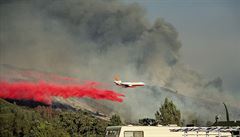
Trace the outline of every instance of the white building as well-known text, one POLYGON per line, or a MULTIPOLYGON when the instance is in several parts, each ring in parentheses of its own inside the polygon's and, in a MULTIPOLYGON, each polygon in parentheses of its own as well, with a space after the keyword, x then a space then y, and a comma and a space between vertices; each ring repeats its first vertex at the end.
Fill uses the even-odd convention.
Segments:
MULTIPOLYGON (((238 127, 234 128, 218 127, 181 127, 174 125, 176 126, 133 126, 129 125, 131 126, 111 126, 106 128, 106 136, 104 137, 232 137, 231 132, 234 131, 238 131, 239 134, 240 128, 238 127)), ((239 135, 235 135, 234 137, 239 137, 239 135)))

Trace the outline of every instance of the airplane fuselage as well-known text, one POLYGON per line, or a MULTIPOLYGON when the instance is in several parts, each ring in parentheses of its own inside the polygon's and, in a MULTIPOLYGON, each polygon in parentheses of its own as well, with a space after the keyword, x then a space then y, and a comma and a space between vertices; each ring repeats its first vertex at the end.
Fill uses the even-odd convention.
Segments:
POLYGON ((127 88, 132 88, 136 87, 143 86, 146 84, 142 82, 126 82, 118 81, 114 81, 115 84, 122 87, 127 88))

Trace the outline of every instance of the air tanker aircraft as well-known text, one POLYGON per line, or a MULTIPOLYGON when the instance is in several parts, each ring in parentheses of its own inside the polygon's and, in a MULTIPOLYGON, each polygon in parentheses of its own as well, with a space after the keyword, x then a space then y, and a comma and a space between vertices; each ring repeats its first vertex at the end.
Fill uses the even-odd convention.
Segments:
POLYGON ((120 86, 126 88, 133 88, 141 86, 144 86, 146 84, 143 82, 122 82, 117 75, 116 77, 115 75, 115 79, 114 83, 118 86, 120 86))

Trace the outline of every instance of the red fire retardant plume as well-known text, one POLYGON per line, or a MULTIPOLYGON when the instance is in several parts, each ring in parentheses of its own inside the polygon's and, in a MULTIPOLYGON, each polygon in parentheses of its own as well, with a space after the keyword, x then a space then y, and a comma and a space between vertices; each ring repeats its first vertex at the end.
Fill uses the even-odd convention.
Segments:
POLYGON ((52 102, 52 98, 53 96, 66 98, 75 97, 79 98, 86 97, 97 99, 109 100, 118 102, 122 102, 123 101, 121 97, 125 96, 123 95, 110 90, 106 90, 98 88, 101 84, 96 82, 88 82, 80 85, 76 84, 66 84, 68 85, 53 83, 47 83, 43 81, 34 83, 32 82, 15 82, 1 81, 0 84, 0 98, 17 99, 32 100, 45 103, 47 104, 51 104, 52 102))

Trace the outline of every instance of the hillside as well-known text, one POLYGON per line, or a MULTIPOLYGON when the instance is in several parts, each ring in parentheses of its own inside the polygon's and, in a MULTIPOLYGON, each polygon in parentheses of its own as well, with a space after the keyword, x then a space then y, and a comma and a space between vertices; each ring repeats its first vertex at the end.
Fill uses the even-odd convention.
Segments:
MULTIPOLYGON (((164 97, 168 97, 176 103, 178 107, 182 110, 183 118, 189 122, 197 118, 201 120, 201 125, 203 125, 208 121, 213 121, 216 114, 224 116, 225 115, 222 103, 223 100, 215 100, 211 97, 207 98, 203 98, 189 95, 184 93, 178 92, 173 92, 167 89, 163 89, 158 85, 148 85, 144 87, 136 90, 140 92, 126 92, 129 90, 122 89, 118 89, 125 94, 125 98, 123 104, 119 104, 115 105, 112 103, 108 103, 84 97, 85 98, 78 98, 74 97, 72 98, 52 97, 53 101, 52 108, 64 108, 72 111, 79 110, 83 110, 90 113, 96 116, 102 116, 98 118, 105 120, 109 120, 111 115, 116 113, 120 115, 124 120, 130 122, 134 122, 143 117, 149 117, 153 118, 153 115, 158 108, 158 105, 162 103, 164 97), (151 97, 151 100, 145 99, 145 97, 151 97), (132 100, 133 96, 136 100, 132 100), (143 99, 143 95, 146 95, 143 99), (142 94, 135 94, 140 93, 142 94)), ((4 64, 0 64, 0 79, 12 82, 16 82, 27 81, 34 82, 43 80, 50 83, 74 83, 79 81, 75 77, 71 78, 67 75, 50 72, 41 71, 41 70, 32 69, 17 67, 12 65, 4 64)), ((238 104, 229 102, 226 102, 228 106, 232 121, 233 120, 239 120, 239 111, 240 109, 238 104)), ((14 100, 12 103, 17 103, 15 104, 21 105, 21 103, 35 105, 31 102, 26 102, 14 100)), ((225 116, 219 119, 221 120, 225 120, 225 116)))
POLYGON ((89 113, 80 110, 76 111, 69 111, 58 109, 52 109, 51 107, 43 106, 39 106, 34 108, 30 108, 25 106, 19 106, 8 102, 0 98, 0 136, 8 137, 15 136, 21 137, 24 136, 36 136, 43 137, 47 136, 58 137, 67 137, 71 136, 76 137, 86 136, 93 137, 99 137, 104 136, 104 132, 107 125, 108 125, 108 121, 96 118, 89 113))

